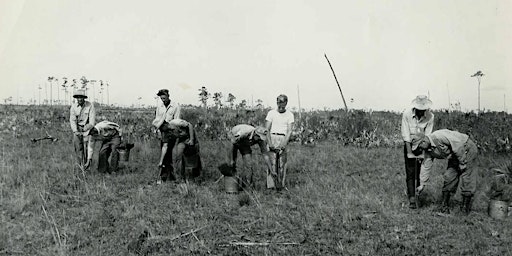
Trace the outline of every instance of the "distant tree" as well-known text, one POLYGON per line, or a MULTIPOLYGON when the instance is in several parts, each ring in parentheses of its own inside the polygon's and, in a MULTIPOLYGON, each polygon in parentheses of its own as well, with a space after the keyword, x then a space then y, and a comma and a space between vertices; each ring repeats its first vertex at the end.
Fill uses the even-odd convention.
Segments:
POLYGON ((265 108, 264 107, 263 105, 263 101, 261 99, 257 99, 256 101, 257 105, 256 103, 256 108, 261 109, 265 108))
POLYGON ((222 106, 222 98, 223 96, 221 92, 215 92, 213 95, 213 99, 216 107, 219 108, 223 107, 222 106))
POLYGON ((228 102, 230 106, 230 108, 233 108, 234 106, 234 102, 236 99, 236 98, 233 94, 229 93, 228 94, 226 102, 228 102))
POLYGON ((247 102, 245 99, 243 100, 237 105, 237 109, 246 109, 247 107, 247 102))
POLYGON ((199 88, 199 100, 204 108, 206 109, 207 107, 207 101, 209 98, 211 96, 206 87, 202 86, 200 90, 199 88))

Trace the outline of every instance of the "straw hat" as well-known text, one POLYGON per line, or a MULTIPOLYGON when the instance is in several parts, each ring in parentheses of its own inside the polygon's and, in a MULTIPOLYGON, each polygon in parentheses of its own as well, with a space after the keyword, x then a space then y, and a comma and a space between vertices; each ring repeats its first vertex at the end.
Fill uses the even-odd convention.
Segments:
POLYGON ((432 104, 432 102, 427 96, 423 95, 418 95, 412 102, 413 109, 414 108, 420 110, 426 110, 431 108, 432 104))
POLYGON ((76 90, 75 90, 73 94, 73 98, 88 98, 86 94, 84 89, 78 89, 76 90))

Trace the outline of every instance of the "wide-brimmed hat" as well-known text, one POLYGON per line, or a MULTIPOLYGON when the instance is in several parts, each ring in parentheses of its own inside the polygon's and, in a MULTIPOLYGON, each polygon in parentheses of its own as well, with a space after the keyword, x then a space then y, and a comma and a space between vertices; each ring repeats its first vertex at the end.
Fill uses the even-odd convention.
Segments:
POLYGON ((267 139, 268 134, 268 130, 266 128, 259 126, 257 128, 256 126, 254 133, 258 135, 259 136, 261 140, 266 141, 267 139))
POLYGON ((425 95, 418 95, 412 102, 413 109, 414 108, 420 110, 426 110, 430 109, 432 105, 432 101, 425 95))
POLYGON ((422 141, 424 141, 426 137, 424 134, 416 134, 412 136, 411 141, 411 146, 413 151, 417 149, 422 141))
POLYGON ((84 89, 79 89, 75 90, 73 94, 73 98, 87 98, 87 97, 86 93, 84 89))
POLYGON ((90 124, 86 124, 83 129, 83 134, 84 136, 88 136, 90 132, 94 127, 93 125, 89 123, 90 124))

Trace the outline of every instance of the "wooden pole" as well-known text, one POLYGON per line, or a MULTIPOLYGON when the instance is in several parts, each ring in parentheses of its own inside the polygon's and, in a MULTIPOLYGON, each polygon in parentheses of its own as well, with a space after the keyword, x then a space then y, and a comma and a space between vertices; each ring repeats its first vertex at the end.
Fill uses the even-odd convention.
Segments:
POLYGON ((348 112, 348 108, 344 97, 339 83, 336 76, 335 72, 326 54, 324 54, 325 57, 330 67, 333 74, 338 87, 344 104, 346 112, 347 110, 348 112))
POLYGON ((299 111, 298 110, 299 114, 298 112, 299 116, 299 123, 301 120, 301 111, 300 96, 299 86, 297 83, 297 91, 298 103, 299 111))

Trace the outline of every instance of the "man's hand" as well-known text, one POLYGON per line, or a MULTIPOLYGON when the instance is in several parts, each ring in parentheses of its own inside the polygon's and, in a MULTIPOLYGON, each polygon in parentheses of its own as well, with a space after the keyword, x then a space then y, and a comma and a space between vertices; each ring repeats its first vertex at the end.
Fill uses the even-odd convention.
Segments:
POLYGON ((73 131, 74 135, 78 136, 83 135, 83 133, 78 131, 75 131, 74 133, 73 131))
POLYGON ((420 195, 423 190, 424 190, 425 186, 426 185, 421 185, 417 187, 416 190, 417 195, 420 195))
POLYGON ((185 142, 185 144, 189 146, 193 146, 194 144, 192 139, 187 139, 185 142))
POLYGON ((412 153, 407 153, 407 158, 417 158, 416 155, 415 155, 412 153))
POLYGON ((91 159, 88 159, 84 165, 84 170, 88 169, 91 163, 91 159))

